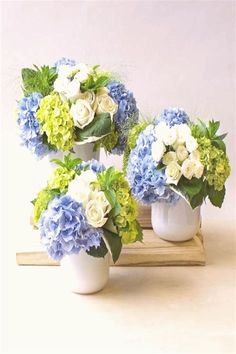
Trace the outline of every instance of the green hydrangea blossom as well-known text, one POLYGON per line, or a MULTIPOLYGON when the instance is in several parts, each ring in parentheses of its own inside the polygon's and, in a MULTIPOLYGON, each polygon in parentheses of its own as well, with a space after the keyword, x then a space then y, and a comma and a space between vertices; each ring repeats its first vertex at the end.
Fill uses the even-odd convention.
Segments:
POLYGON ((103 190, 112 208, 107 225, 108 223, 110 228, 112 226, 112 232, 117 233, 120 238, 121 236, 121 243, 125 244, 142 240, 142 231, 139 224, 136 220, 138 213, 138 204, 134 199, 131 194, 129 185, 127 181, 124 176, 124 174, 114 169, 114 167, 110 167, 105 171, 98 175, 98 182, 100 186, 101 190, 103 190))
POLYGON ((129 223, 128 227, 121 230, 120 233, 121 239, 123 244, 125 244, 134 243, 137 239, 139 232, 138 228, 137 227, 137 223, 138 222, 134 221, 130 223, 129 223))
POLYGON ((200 158, 202 163, 205 167, 205 177, 209 185, 214 187, 215 190, 220 191, 223 189, 226 180, 230 174, 230 167, 229 160, 224 151, 212 145, 210 139, 202 137, 198 139, 199 148, 198 146, 200 154, 200 158))
POLYGON ((114 130, 109 134, 96 141, 94 145, 94 149, 96 150, 100 148, 104 148, 106 152, 111 152, 113 148, 117 145, 119 137, 119 132, 114 130))
POLYGON ((48 183, 48 187, 51 189, 59 189, 61 193, 65 192, 66 191, 70 181, 75 177, 75 171, 73 170, 68 170, 68 169, 64 167, 60 167, 56 169, 55 169, 52 174, 50 178, 48 183))
POLYGON ((138 214, 138 204, 131 195, 128 183, 123 177, 120 177, 116 184, 116 195, 117 201, 120 205, 120 210, 119 214, 115 217, 114 221, 119 231, 122 241, 122 243, 127 244, 131 242, 135 242, 139 235, 139 230, 137 226, 136 218, 138 214))
POLYGON ((140 132, 144 130, 147 126, 148 124, 147 122, 143 122, 136 125, 131 129, 128 135, 127 143, 123 158, 123 169, 125 173, 127 168, 129 156, 132 149, 134 149, 136 145, 136 141, 140 132))
POLYGON ((35 224, 38 222, 43 211, 47 209, 48 203, 55 197, 56 193, 47 188, 41 190, 38 194, 34 204, 33 216, 33 220, 35 224))
POLYGON ((41 134, 46 133, 47 137, 49 143, 57 147, 59 150, 64 151, 70 150, 72 148, 74 141, 74 126, 73 119, 70 113, 68 103, 62 101, 57 93, 52 93, 42 99, 40 103, 40 107, 36 114, 36 116, 40 123, 41 127, 41 134))
POLYGON ((126 216, 117 215, 119 216, 116 216, 115 220, 115 224, 118 228, 122 228, 126 227, 127 223, 127 221, 125 217, 126 216))

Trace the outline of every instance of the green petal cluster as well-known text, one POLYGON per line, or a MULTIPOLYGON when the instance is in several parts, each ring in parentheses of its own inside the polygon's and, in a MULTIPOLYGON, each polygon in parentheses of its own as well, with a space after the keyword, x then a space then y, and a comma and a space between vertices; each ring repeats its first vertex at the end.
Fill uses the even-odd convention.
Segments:
POLYGON ((124 153, 123 160, 123 167, 124 171, 126 171, 129 157, 131 150, 135 148, 136 144, 136 141, 140 132, 144 130, 147 126, 148 124, 147 122, 143 122, 136 125, 129 131, 126 148, 124 153))
POLYGON ((36 114, 36 116, 40 123, 41 129, 41 134, 46 133, 49 143, 55 146, 62 151, 70 150, 72 148, 74 141, 74 126, 73 119, 70 113, 69 108, 68 102, 63 102, 57 93, 52 93, 42 99, 40 103, 40 107, 36 114))
POLYGON ((111 152, 113 148, 117 145, 119 137, 119 133, 117 131, 113 130, 111 133, 103 137, 97 141, 96 141, 94 145, 94 149, 96 150, 100 148, 104 148, 106 152, 111 152))
POLYGON ((130 193, 130 189, 128 183, 124 177, 120 177, 116 184, 116 195, 117 201, 120 205, 120 209, 119 214, 115 217, 114 222, 117 227, 122 240, 122 244, 127 244, 133 242, 137 240, 139 236, 139 226, 136 220, 138 213, 138 204, 133 198, 130 193))
POLYGON ((122 239, 122 243, 125 244, 133 243, 137 240, 139 233, 137 226, 137 222, 136 220, 130 223, 129 222, 129 227, 121 230, 120 233, 120 235, 122 239))
POLYGON ((59 195, 66 192, 70 181, 74 178, 75 174, 75 170, 70 170, 65 167, 60 167, 56 169, 55 169, 52 174, 48 182, 47 187, 43 189, 38 193, 36 198, 34 202, 32 203, 34 204, 33 217, 34 222, 36 225, 43 211, 47 209, 48 205, 49 202, 58 195, 59 195))
POLYGON ((230 174, 230 167, 229 160, 224 151, 214 146, 209 139, 205 137, 198 138, 200 157, 202 163, 205 167, 205 177, 209 185, 214 187, 215 190, 220 191, 223 189, 226 180, 230 174))
POLYGON ((33 220, 35 224, 37 223, 40 217, 42 212, 47 209, 48 203, 49 203, 51 199, 53 199, 55 195, 52 191, 47 188, 41 190, 38 194, 34 204, 33 216, 33 220))
POLYGON ((55 169, 52 174, 48 182, 48 187, 51 189, 59 189, 61 193, 65 192, 68 186, 70 181, 74 178, 75 174, 75 171, 73 170, 68 170, 68 169, 64 167, 60 167, 56 169, 55 169))

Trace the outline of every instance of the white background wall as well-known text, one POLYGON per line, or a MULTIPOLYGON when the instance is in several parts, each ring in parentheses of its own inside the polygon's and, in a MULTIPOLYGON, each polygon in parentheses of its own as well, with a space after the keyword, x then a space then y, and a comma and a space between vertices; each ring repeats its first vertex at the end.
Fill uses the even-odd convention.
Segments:
MULTIPOLYGON (((129 88, 134 91, 141 113, 154 115, 164 108, 171 106, 182 106, 192 118, 201 117, 204 121, 211 118, 221 120, 222 132, 228 131, 227 143, 228 151, 233 169, 231 177, 227 184, 227 194, 224 207, 220 210, 208 205, 203 208, 203 218, 213 218, 217 220, 233 216, 235 212, 235 56, 235 14, 233 1, 176 1, 154 2, 140 1, 79 2, 19 1, 15 2, 7 1, 1 3, 1 36, 2 40, 1 61, 1 105, 2 141, 6 144, 3 151, 4 165, 4 178, 2 185, 4 196, 3 206, 8 238, 19 249, 31 249, 37 246, 38 239, 29 227, 30 203, 38 189, 43 186, 48 175, 47 161, 37 162, 29 152, 19 146, 16 121, 14 114, 17 99, 21 97, 20 80, 20 69, 34 64, 52 64, 63 55, 90 64, 100 64, 110 70, 120 73, 129 88)), ((113 156, 108 159, 103 156, 105 162, 121 166, 121 159, 113 156)))

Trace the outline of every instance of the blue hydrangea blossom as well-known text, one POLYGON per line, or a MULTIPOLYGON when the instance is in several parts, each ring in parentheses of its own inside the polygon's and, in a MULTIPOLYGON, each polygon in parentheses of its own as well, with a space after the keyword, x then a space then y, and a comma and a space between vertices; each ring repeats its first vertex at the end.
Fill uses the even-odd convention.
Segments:
POLYGON ((167 108, 162 111, 158 117, 154 122, 154 124, 158 124, 160 121, 164 121, 165 123, 171 127, 175 125, 185 124, 189 122, 190 121, 189 117, 183 109, 179 108, 167 108))
POLYGON ((118 105, 118 110, 114 117, 114 122, 118 131, 120 135, 118 143, 116 147, 112 151, 112 153, 117 154, 122 154, 125 148, 127 140, 128 133, 130 129, 133 124, 138 122, 138 110, 135 99, 132 92, 128 91, 122 83, 115 81, 111 81, 108 85, 109 94, 112 98, 118 105))
POLYGON ((82 204, 75 201, 68 195, 62 195, 64 196, 57 197, 50 202, 47 209, 42 214, 39 221, 39 228, 41 241, 50 256, 51 257, 56 260, 61 260, 66 255, 75 254, 80 252, 80 250, 88 251, 92 247, 99 247, 103 233, 102 229, 98 228, 95 228, 88 224, 86 218, 82 204))
POLYGON ((63 57, 57 61, 54 65, 55 69, 56 67, 56 72, 58 72, 60 67, 60 66, 64 65, 73 66, 77 64, 78 63, 74 60, 67 58, 63 57))
POLYGON ((18 117, 17 122, 20 129, 20 134, 22 145, 26 146, 30 151, 40 158, 49 152, 48 146, 43 143, 43 138, 40 132, 40 128, 39 123, 36 117, 36 112, 39 107, 40 101, 42 97, 39 93, 32 93, 31 95, 22 98, 18 105, 18 117))
POLYGON ((155 161, 153 160, 151 152, 151 147, 152 143, 156 140, 154 133, 154 125, 151 124, 139 134, 136 144, 136 146, 131 152, 129 158, 127 170, 127 176, 131 189, 132 193, 136 199, 140 202, 144 204, 151 204, 158 201, 174 202, 178 200, 179 196, 169 188, 166 184, 166 178, 164 172, 161 170, 157 170, 157 166, 155 161))
POLYGON ((95 159, 91 159, 91 160, 81 163, 83 164, 78 165, 78 169, 82 170, 87 168, 88 169, 92 170, 95 174, 100 173, 106 170, 105 165, 101 162, 100 162, 95 159))

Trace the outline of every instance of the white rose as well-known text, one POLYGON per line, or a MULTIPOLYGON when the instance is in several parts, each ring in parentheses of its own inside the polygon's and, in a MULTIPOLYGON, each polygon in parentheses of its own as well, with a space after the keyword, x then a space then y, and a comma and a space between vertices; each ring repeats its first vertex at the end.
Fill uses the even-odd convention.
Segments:
POLYGON ((91 170, 85 170, 87 171, 82 171, 80 175, 77 177, 81 178, 79 179, 85 182, 90 185, 90 183, 95 182, 97 179, 96 173, 91 170))
POLYGON ((188 157, 188 152, 184 145, 179 145, 176 150, 176 153, 178 160, 182 162, 183 161, 188 157))
POLYGON ((87 101, 82 99, 78 99, 72 106, 70 110, 71 113, 74 121, 75 126, 76 126, 82 129, 86 126, 91 122, 93 121, 95 114, 95 113, 90 105, 87 101))
POLYGON ((83 182, 76 180, 80 177, 78 176, 76 176, 74 180, 73 180, 69 183, 68 190, 67 194, 69 195, 76 201, 83 204, 84 206, 88 203, 89 199, 90 191, 91 191, 87 183, 83 183, 83 182))
POLYGON ((164 155, 162 160, 163 164, 167 165, 172 162, 175 161, 177 161, 177 157, 175 152, 171 151, 170 151, 165 154, 164 155))
POLYGON ((166 129, 164 129, 163 134, 161 138, 165 145, 173 145, 175 143, 177 136, 175 127, 170 127, 172 128, 166 127, 166 129))
POLYGON ((173 184, 177 185, 179 180, 181 176, 181 167, 177 162, 173 161, 171 163, 167 165, 165 172, 167 178, 166 181, 169 184, 173 184))
POLYGON ((195 161, 188 158, 189 159, 186 159, 183 163, 181 167, 181 171, 184 176, 185 177, 190 180, 193 176, 195 172, 195 161))
POLYGON ((165 146, 162 142, 157 140, 158 141, 153 142, 152 145, 152 156, 154 161, 159 162, 161 159, 166 150, 165 146))
POLYGON ((66 93, 70 80, 65 77, 59 77, 55 80, 54 85, 54 90, 59 93, 61 94, 65 94, 66 93))
POLYGON ((194 177, 199 178, 201 178, 203 174, 204 170, 204 168, 203 164, 199 161, 195 160, 194 176, 194 177))
POLYGON ((101 95, 97 95, 96 98, 96 112, 97 114, 104 113, 109 113, 112 115, 116 113, 118 109, 118 106, 111 97, 107 94, 103 94, 101 95))
POLYGON ((78 97, 78 98, 84 100, 85 100, 89 103, 91 107, 93 107, 95 100, 96 97, 94 92, 92 91, 87 91, 83 93, 80 93, 78 97))
POLYGON ((76 64, 76 68, 75 70, 77 71, 74 77, 75 78, 77 79, 81 82, 83 82, 87 80, 89 75, 90 75, 91 71, 91 69, 88 65, 81 63, 77 65, 76 64))
POLYGON ((79 96, 80 92, 80 84, 79 80, 75 79, 74 78, 71 82, 70 80, 66 89, 65 93, 64 93, 66 98, 72 101, 76 100, 79 96))
POLYGON ((191 153, 192 152, 198 148, 198 144, 196 139, 192 136, 188 136, 190 137, 187 137, 186 142, 186 146, 187 150, 191 153))
POLYGON ((58 74, 58 78, 68 78, 70 77, 73 70, 74 66, 66 65, 62 65, 59 67, 58 74))
POLYGON ((177 143, 180 144, 184 144, 189 136, 191 136, 191 130, 187 124, 181 124, 179 125, 175 125, 175 127, 177 135, 177 143))
POLYGON ((189 156, 190 159, 195 160, 200 160, 200 154, 199 150, 194 150, 189 156))
POLYGON ((103 210, 104 214, 106 214, 110 212, 111 208, 111 206, 106 197, 103 191, 101 191, 95 190, 90 193, 90 200, 94 200, 103 210))
POLYGON ((91 189, 90 183, 95 182, 97 179, 96 174, 90 170, 86 170, 88 171, 83 171, 81 174, 76 176, 69 184, 68 189, 68 193, 72 198, 78 202, 82 203, 85 207, 86 205, 90 199, 91 189))
POLYGON ((94 227, 101 227, 106 223, 107 219, 106 217, 105 219, 105 214, 102 207, 95 201, 97 200, 90 200, 87 204, 85 209, 85 213, 88 223, 94 227))
POLYGON ((161 122, 157 124, 154 129, 155 133, 155 136, 159 139, 157 140, 162 140, 162 138, 165 133, 167 128, 168 128, 165 122, 161 122))
POLYGON ((165 145, 173 145, 176 140, 177 134, 176 136, 176 131, 175 127, 168 127, 165 122, 160 122, 155 128, 155 134, 158 139, 159 140, 163 141, 165 145))

